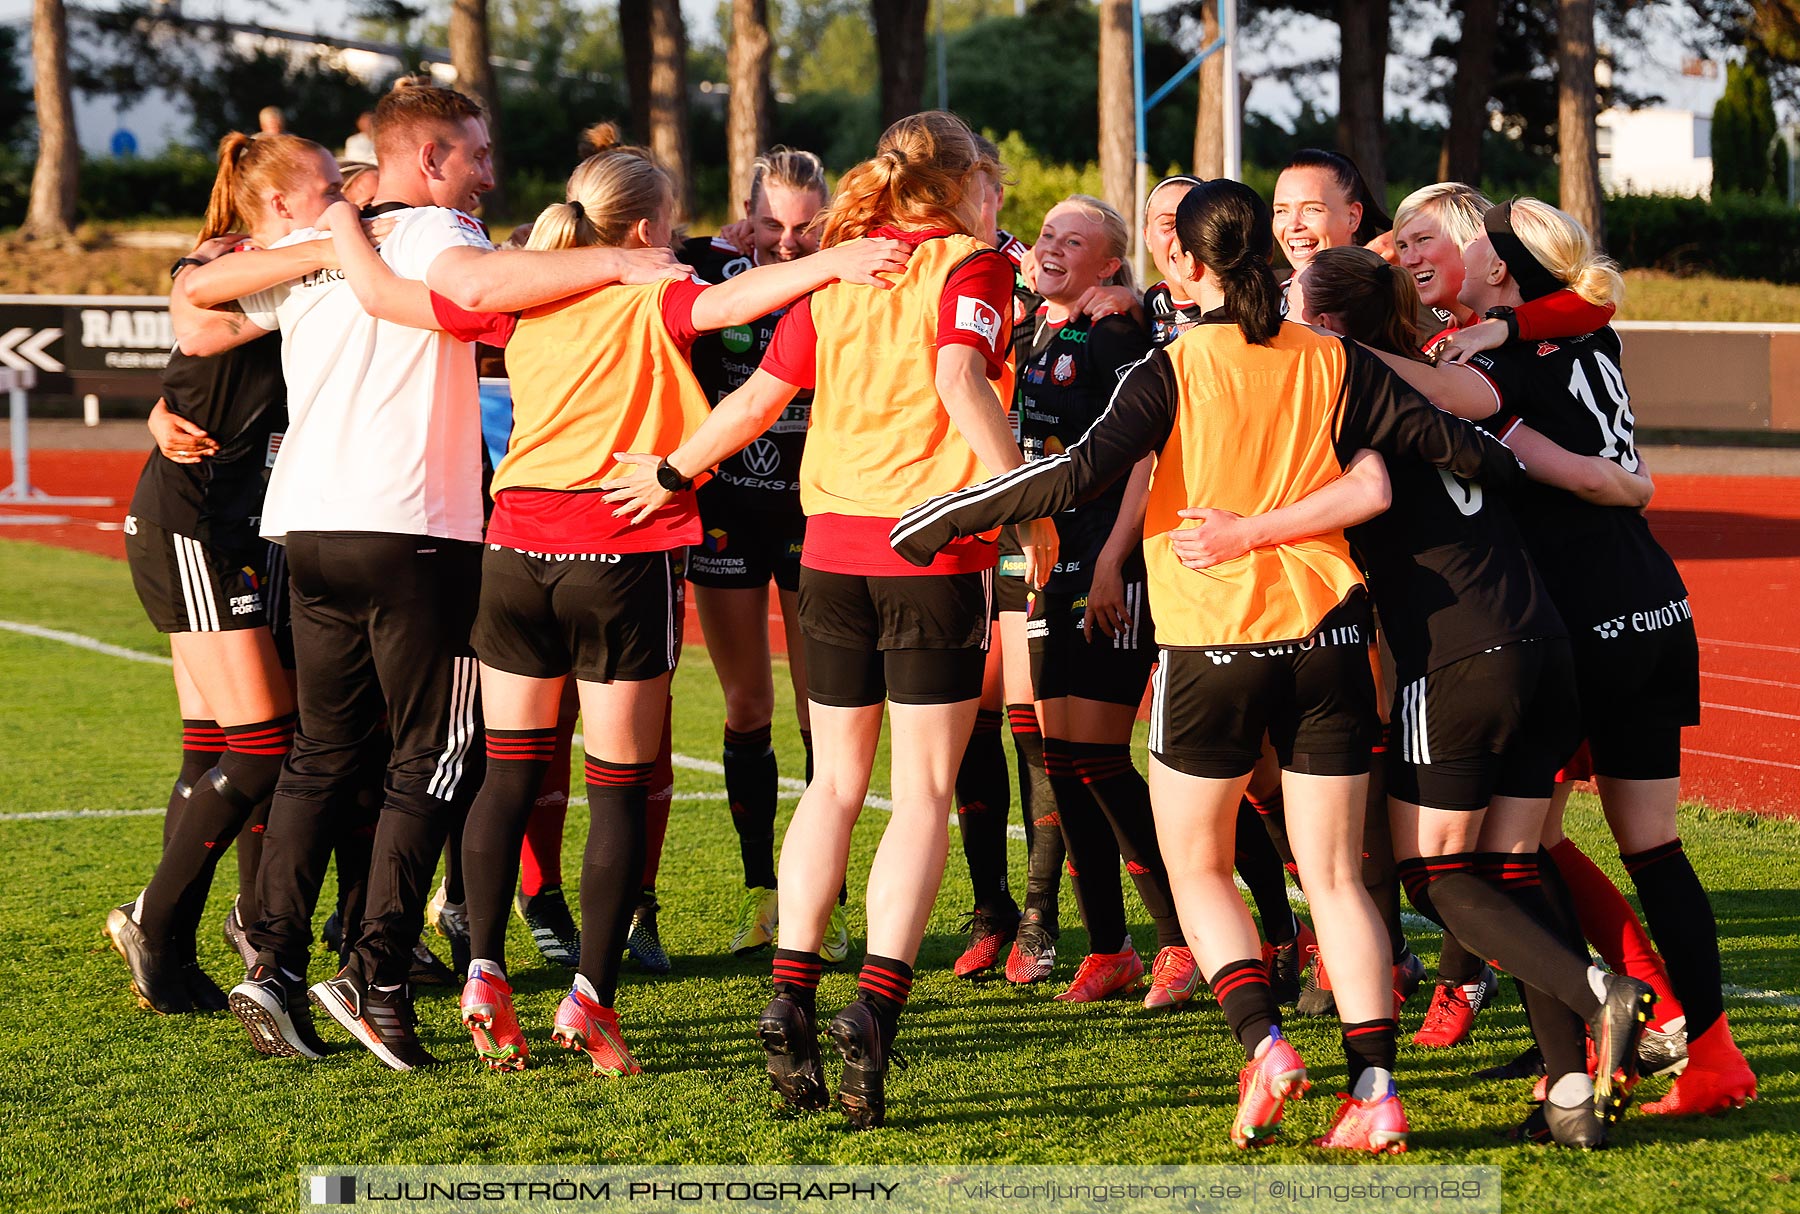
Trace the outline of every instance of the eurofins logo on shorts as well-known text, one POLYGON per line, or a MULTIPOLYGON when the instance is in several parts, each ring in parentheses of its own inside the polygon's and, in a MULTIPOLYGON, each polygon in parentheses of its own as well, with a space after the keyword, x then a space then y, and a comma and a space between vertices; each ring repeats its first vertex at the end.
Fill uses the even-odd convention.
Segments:
POLYGON ((1615 639, 1628 630, 1634 633, 1649 633, 1669 628, 1690 620, 1692 616, 1689 599, 1683 598, 1646 611, 1633 611, 1629 616, 1621 615, 1592 626, 1592 630, 1602 639, 1615 639))

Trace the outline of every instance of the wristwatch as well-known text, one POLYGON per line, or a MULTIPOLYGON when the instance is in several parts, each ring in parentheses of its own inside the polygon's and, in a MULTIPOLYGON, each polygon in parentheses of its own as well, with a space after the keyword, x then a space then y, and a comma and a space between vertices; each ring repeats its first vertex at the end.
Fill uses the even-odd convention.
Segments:
POLYGON ((181 257, 172 267, 170 273, 171 281, 175 278, 185 266, 202 266, 208 263, 204 260, 192 257, 181 257))
POLYGON ((665 456, 657 466, 656 475, 659 486, 672 493, 687 491, 694 487, 694 479, 684 476, 670 464, 665 456))
POLYGON ((1518 325, 1516 311, 1512 306, 1504 305, 1498 305, 1488 309, 1484 314, 1484 319, 1494 319, 1503 321, 1506 325, 1509 341, 1516 341, 1519 337, 1518 325))

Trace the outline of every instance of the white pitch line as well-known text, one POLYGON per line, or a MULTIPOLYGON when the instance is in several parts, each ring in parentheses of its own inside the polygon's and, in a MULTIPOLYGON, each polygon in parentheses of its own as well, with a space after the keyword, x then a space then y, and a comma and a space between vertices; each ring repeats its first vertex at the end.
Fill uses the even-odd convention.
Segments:
POLYGON ((41 639, 52 640, 121 659, 167 667, 172 666, 172 661, 169 657, 147 653, 114 645, 80 634, 14 621, 0 620, 0 629, 41 639))
POLYGON ((1746 987, 1727 983, 1722 986, 1722 993, 1731 997, 1775 1004, 1788 1007, 1800 1007, 1800 995, 1772 990, 1746 987))
POLYGON ((136 809, 94 809, 43 811, 0 814, 0 822, 54 821, 89 818, 123 818, 165 815, 166 811, 163 807, 136 809))

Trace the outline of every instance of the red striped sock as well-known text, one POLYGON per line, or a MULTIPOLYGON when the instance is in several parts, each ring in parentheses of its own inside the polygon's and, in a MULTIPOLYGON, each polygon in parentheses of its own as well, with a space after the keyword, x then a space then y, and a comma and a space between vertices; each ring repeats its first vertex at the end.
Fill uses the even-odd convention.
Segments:
POLYGON ((858 979, 859 997, 872 1003, 885 1028, 891 1036, 894 1023, 907 1001, 913 984, 913 968, 899 959, 867 955, 858 979))

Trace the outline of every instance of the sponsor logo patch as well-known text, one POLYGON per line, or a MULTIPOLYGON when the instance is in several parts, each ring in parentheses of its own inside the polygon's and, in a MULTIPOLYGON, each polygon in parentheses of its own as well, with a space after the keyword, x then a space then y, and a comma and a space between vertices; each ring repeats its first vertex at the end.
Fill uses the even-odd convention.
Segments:
POLYGON ((997 349, 1002 320, 1000 314, 993 306, 978 298, 967 296, 958 296, 955 324, 957 330, 975 333, 986 341, 991 348, 997 349))
POLYGON ((1053 381, 1060 386, 1065 386, 1073 382, 1075 378, 1075 364, 1073 355, 1065 353, 1058 356, 1056 360, 1051 373, 1053 381))

